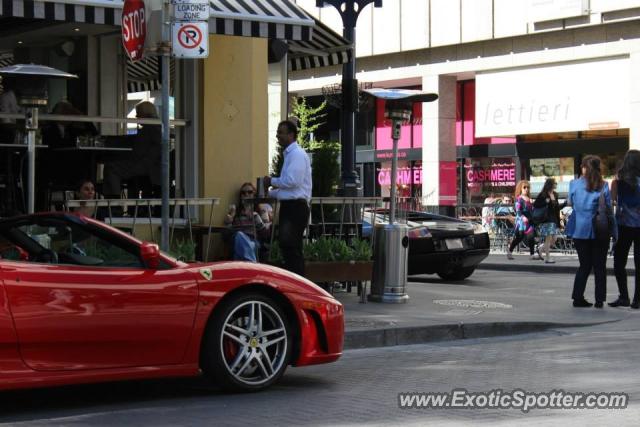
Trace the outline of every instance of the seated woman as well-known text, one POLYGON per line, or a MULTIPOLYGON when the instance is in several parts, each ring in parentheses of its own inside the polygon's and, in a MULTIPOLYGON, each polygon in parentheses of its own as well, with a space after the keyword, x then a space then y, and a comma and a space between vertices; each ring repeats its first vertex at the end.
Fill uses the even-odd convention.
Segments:
POLYGON ((241 185, 238 203, 239 211, 236 211, 236 205, 230 205, 229 210, 224 220, 225 225, 232 231, 233 253, 233 259, 257 262, 260 249, 268 240, 271 226, 270 206, 261 204, 255 209, 253 202, 247 199, 253 199, 256 193, 255 188, 252 183, 247 182, 241 185))
MULTIPOLYGON (((126 157, 106 163, 104 171, 104 193, 107 198, 120 198, 122 181, 143 175, 148 176, 152 185, 160 186, 161 182, 161 146, 162 132, 161 125, 141 125, 136 135, 132 153, 128 153, 126 157)), ((136 105, 136 117, 158 119, 158 113, 153 103, 145 101, 136 105)))
MULTIPOLYGON (((95 186, 91 180, 83 179, 78 184, 75 190, 75 196, 77 200, 93 200, 98 198, 95 190, 95 186)), ((83 203, 80 207, 74 208, 73 212, 103 221, 106 216, 105 208, 97 208, 94 204, 88 203, 83 203)))

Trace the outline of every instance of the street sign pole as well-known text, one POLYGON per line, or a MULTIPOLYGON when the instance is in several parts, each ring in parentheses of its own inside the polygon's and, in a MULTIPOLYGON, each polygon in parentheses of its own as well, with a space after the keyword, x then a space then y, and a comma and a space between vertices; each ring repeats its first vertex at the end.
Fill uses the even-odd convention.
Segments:
POLYGON ((170 15, 169 10, 170 4, 168 0, 163 0, 162 15, 161 13, 162 31, 161 68, 162 76, 161 89, 162 109, 161 113, 162 125, 161 158, 161 182, 162 194, 161 217, 161 249, 167 253, 169 250, 169 203, 170 181, 169 167, 170 151, 170 120, 169 116, 170 72, 170 57, 171 53, 170 42, 170 15))

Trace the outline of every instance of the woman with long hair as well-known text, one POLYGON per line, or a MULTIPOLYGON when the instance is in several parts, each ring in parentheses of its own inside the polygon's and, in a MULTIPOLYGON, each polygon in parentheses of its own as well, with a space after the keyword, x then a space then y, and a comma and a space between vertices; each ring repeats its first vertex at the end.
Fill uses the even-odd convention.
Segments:
POLYGON ((572 295, 573 307, 589 307, 593 305, 584 298, 586 283, 592 269, 595 277, 595 308, 602 308, 606 297, 606 259, 610 241, 604 241, 596 238, 595 231, 593 225, 593 219, 598 209, 598 202, 602 192, 607 207, 611 209, 611 197, 608 184, 603 180, 601 173, 601 160, 598 156, 589 155, 583 158, 581 165, 582 177, 571 181, 569 190, 568 201, 573 207, 574 225, 573 229, 567 232, 573 239, 579 258, 579 267, 575 277, 572 295))
POLYGON ((552 263, 556 262, 551 257, 550 251, 552 246, 555 242, 558 231, 560 220, 560 206, 558 200, 558 193, 554 190, 557 186, 555 179, 549 177, 545 182, 542 190, 537 197, 533 205, 536 208, 545 208, 547 213, 544 222, 538 225, 539 234, 544 243, 538 247, 538 254, 542 259, 545 252, 545 263, 552 263))
POLYGON ((618 228, 618 239, 616 243, 614 255, 614 269, 620 296, 613 302, 608 305, 612 307, 629 306, 635 309, 640 308, 640 279, 638 271, 640 267, 640 150, 629 150, 624 157, 623 164, 612 184, 611 190, 614 202, 617 206, 616 217, 618 228), (634 262, 636 270, 635 277, 635 289, 633 302, 630 302, 627 286, 627 277, 626 266, 630 247, 633 242, 634 248, 634 262))
POLYGON ((521 180, 517 184, 515 192, 515 210, 516 216, 514 229, 515 233, 507 252, 507 258, 513 260, 513 250, 524 240, 529 248, 531 259, 538 259, 534 253, 535 235, 535 230, 531 221, 531 216, 533 209, 532 203, 530 197, 530 186, 529 181, 521 180))
POLYGON ((254 206, 254 199, 256 195, 256 190, 252 183, 245 181, 240 188, 237 207, 233 204, 229 206, 228 212, 224 220, 225 225, 232 231, 233 255, 234 259, 257 262, 258 258, 261 241, 266 241, 269 235, 271 223, 263 220, 264 215, 261 215, 254 206))

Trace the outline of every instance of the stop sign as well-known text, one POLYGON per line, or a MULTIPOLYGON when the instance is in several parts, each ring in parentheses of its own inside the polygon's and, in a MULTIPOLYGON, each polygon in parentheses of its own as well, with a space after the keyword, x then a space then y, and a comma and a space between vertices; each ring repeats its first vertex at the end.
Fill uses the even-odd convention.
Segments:
POLYGON ((147 24, 145 10, 144 0, 125 0, 122 12, 122 37, 124 49, 131 60, 136 61, 143 58, 144 51, 145 39, 147 32, 147 24))

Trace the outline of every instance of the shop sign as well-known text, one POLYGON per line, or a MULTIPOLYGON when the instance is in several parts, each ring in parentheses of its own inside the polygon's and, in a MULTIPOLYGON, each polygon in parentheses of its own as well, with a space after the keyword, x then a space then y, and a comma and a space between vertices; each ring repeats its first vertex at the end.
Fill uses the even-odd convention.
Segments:
MULTIPOLYGON (((419 148, 410 148, 408 149, 398 149, 398 153, 397 158, 403 160, 422 160, 422 150, 419 148)), ((375 159, 378 161, 382 161, 391 160, 393 157, 393 150, 375 150, 375 159)))
POLYGON ((488 186, 498 187, 513 186, 516 184, 516 178, 515 165, 497 165, 486 168, 480 167, 470 167, 466 172, 466 178, 469 187, 488 186))
POLYGON ((631 90, 630 67, 629 58, 611 58, 592 61, 565 63, 518 69, 483 72, 476 75, 476 112, 475 123, 476 137, 491 137, 546 133, 581 131, 602 128, 628 128, 630 124, 630 96, 631 90))
MULTIPOLYGON (((410 184, 418 185, 422 184, 422 168, 398 168, 397 172, 397 176, 396 183, 402 185, 412 185, 410 184)), ((378 176, 378 181, 379 185, 384 186, 389 186, 391 181, 391 169, 387 168, 379 169, 378 176)))
POLYGON ((123 46, 129 58, 133 61, 137 61, 142 59, 144 54, 144 48, 147 31, 147 22, 146 18, 145 5, 143 0, 125 0, 122 12, 122 24, 121 29, 123 46))

